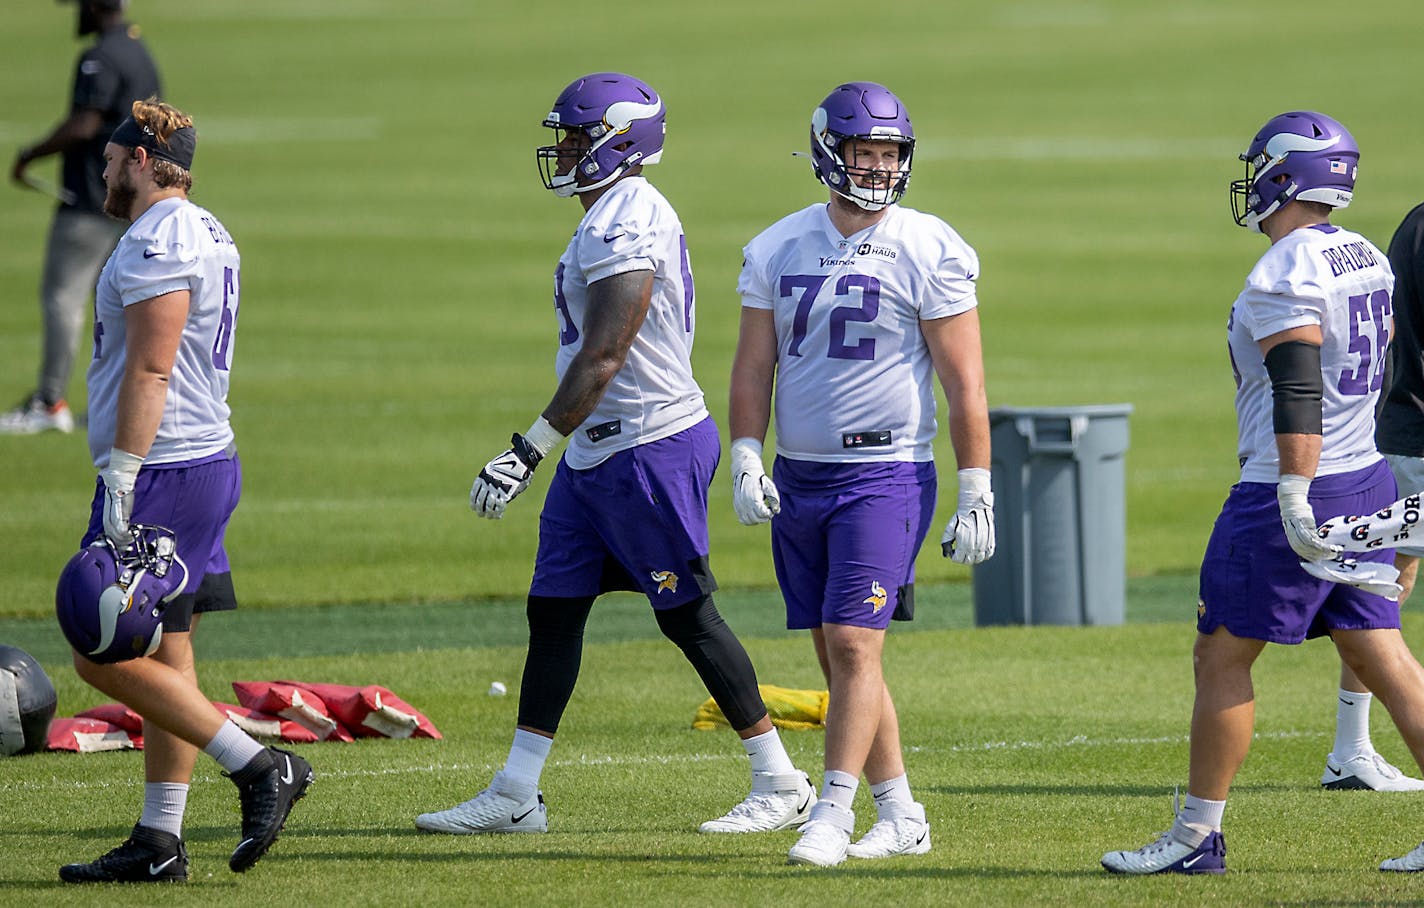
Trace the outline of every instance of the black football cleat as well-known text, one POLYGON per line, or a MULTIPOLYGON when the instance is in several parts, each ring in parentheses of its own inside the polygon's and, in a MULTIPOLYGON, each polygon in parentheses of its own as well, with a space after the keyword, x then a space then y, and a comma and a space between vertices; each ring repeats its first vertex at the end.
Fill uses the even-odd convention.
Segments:
POLYGON ((61 880, 68 883, 132 882, 186 882, 188 878, 188 857, 182 839, 169 833, 136 824, 127 840, 104 855, 89 863, 64 865, 58 870, 61 880))
POLYGON ((245 767, 229 776, 239 789, 242 817, 242 839, 230 858, 229 867, 234 872, 241 873, 247 871, 263 856, 278 837, 295 802, 303 797, 314 776, 311 766, 305 759, 282 749, 270 747, 245 767))

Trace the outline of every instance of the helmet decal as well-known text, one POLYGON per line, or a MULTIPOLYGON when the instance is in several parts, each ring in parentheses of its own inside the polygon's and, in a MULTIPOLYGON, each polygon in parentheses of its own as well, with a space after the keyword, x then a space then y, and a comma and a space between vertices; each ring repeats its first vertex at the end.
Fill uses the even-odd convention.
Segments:
POLYGON ((900 100, 884 86, 871 82, 853 82, 840 85, 830 93, 812 113, 810 136, 813 174, 833 192, 868 210, 878 210, 899 201, 908 187, 915 139, 909 116, 900 100), (901 144, 898 169, 867 186, 860 185, 855 178, 869 173, 845 158, 856 140, 861 141, 889 141, 901 144))
POLYGON ((561 141, 565 132, 581 131, 589 140, 588 146, 580 149, 560 148, 558 143, 537 148, 536 156, 544 186, 563 198, 609 185, 635 165, 657 163, 661 157, 665 132, 665 110, 661 98, 645 83, 627 74, 609 72, 588 75, 574 81, 560 95, 542 125, 555 130, 561 141))
POLYGON ((1239 156, 1246 168, 1245 178, 1233 181, 1230 187, 1233 218, 1237 224, 1260 232, 1262 222, 1291 201, 1315 201, 1337 208, 1347 207, 1351 202, 1358 169, 1359 149, 1350 133, 1337 121, 1321 113, 1310 111, 1293 111, 1273 117, 1257 133, 1247 150, 1239 156))

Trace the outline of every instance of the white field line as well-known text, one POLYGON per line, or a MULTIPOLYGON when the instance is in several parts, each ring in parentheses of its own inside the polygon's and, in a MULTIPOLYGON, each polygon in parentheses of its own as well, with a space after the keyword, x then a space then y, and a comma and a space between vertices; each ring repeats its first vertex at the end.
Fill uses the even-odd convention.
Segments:
MULTIPOLYGON (((1187 735, 1138 738, 1095 739, 1080 735, 1065 740, 1049 741, 987 741, 939 747, 906 747, 909 753, 981 753, 995 751, 1064 750, 1072 748, 1171 745, 1188 743, 1187 735)), ((691 764, 744 760, 744 754, 729 751, 715 754, 621 754, 587 755, 548 762, 548 768, 691 764)), ((492 773, 500 767, 490 763, 437 763, 366 770, 321 771, 319 762, 316 767, 318 781, 472 772, 492 773)), ((73 790, 97 790, 134 787, 134 780, 113 781, 109 780, 92 781, 52 778, 45 781, 0 781, 0 792, 73 790)), ((1325 732, 1305 731, 1283 731, 1254 734, 1255 740, 1278 740, 1329 737, 1325 732)), ((215 774, 195 773, 194 784, 220 781, 222 777, 215 774)), ((81 755, 79 759, 100 759, 93 756, 81 755)))

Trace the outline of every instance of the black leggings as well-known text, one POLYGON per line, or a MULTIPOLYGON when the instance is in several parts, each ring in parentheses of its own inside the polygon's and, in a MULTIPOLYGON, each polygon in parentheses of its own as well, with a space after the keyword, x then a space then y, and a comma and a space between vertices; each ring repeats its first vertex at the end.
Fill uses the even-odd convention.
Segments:
MULTIPOLYGON (((517 723, 553 735, 573 693, 580 668, 584 628, 595 598, 551 598, 529 596, 526 612, 530 631, 528 651, 522 679, 517 723)), ((768 714, 759 692, 755 671, 745 649, 726 624, 709 595, 679 607, 654 611, 662 633, 681 649, 734 729, 741 731, 756 724, 768 714)))

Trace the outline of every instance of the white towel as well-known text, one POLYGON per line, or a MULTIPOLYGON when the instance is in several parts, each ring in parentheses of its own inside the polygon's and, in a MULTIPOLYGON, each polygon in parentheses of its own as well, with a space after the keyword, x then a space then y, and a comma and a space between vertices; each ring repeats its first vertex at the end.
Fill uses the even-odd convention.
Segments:
POLYGON ((1424 497, 1417 493, 1405 497, 1370 515, 1339 515, 1318 524, 1318 535, 1325 541, 1340 546, 1346 551, 1367 551, 1378 548, 1391 548, 1413 539, 1417 545, 1424 541, 1424 525, 1420 524, 1424 516, 1424 497))
POLYGON ((1399 575, 1398 570, 1389 564, 1369 562, 1362 563, 1342 556, 1332 560, 1314 561, 1302 561, 1301 566, 1310 574, 1320 579, 1347 584, 1393 601, 1398 601, 1403 589, 1396 581, 1399 575))

